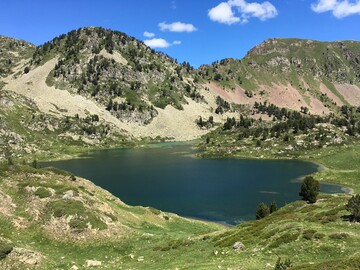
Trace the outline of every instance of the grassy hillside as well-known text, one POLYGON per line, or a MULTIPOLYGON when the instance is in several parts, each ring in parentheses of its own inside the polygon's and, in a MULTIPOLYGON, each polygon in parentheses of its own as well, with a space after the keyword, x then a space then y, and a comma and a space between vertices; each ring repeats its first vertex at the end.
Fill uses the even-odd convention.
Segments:
POLYGON ((232 59, 225 59, 215 62, 210 66, 201 66, 198 72, 203 79, 215 82, 229 91, 233 90, 237 87, 244 89, 246 96, 250 98, 275 99, 271 102, 276 104, 276 99, 270 93, 276 90, 276 86, 280 86, 283 91, 282 95, 288 95, 291 99, 291 93, 288 88, 295 88, 308 107, 315 106, 311 99, 319 100, 326 108, 333 109, 338 105, 352 103, 351 99, 339 91, 337 85, 354 85, 358 87, 360 83, 359 73, 360 69, 360 43, 355 41, 321 42, 311 40, 291 39, 269 39, 250 50, 242 60, 232 59), (329 91, 324 91, 325 86, 329 91))
MULTIPOLYGON (((360 264, 358 249, 360 224, 351 222, 345 206, 350 195, 321 195, 315 204, 308 204, 302 201, 291 203, 261 220, 248 222, 232 228, 226 228, 216 224, 188 220, 152 208, 134 207, 127 206, 107 192, 97 187, 88 181, 58 170, 49 168, 38 169, 25 165, 2 165, 0 180, 1 213, 0 218, 1 229, 0 250, 12 250, 0 263, 1 269, 69 269, 74 266, 84 270, 88 264, 99 264, 98 269, 273 269, 278 257, 290 259, 294 269, 357 269, 360 264), (233 250, 233 244, 239 241, 245 245, 245 249, 240 251, 233 250)), ((356 187, 359 173, 356 166, 360 160, 358 145, 352 145, 350 152, 348 147, 337 147, 314 152, 318 156, 316 160, 327 166, 328 170, 315 174, 316 178, 356 187)))
MULTIPOLYGON (((312 175, 318 180, 342 185, 359 194, 360 165, 360 116, 358 107, 340 106, 335 100, 346 105, 354 96, 346 97, 337 85, 359 86, 360 54, 359 43, 350 41, 328 43, 294 39, 271 39, 254 48, 243 60, 225 59, 195 71, 188 63, 179 64, 168 56, 154 52, 142 43, 123 33, 94 27, 72 31, 36 48, 25 42, 1 37, 0 104, 0 165, 0 269, 83 269, 91 267, 99 269, 273 269, 278 258, 291 260, 294 269, 360 269, 359 240, 359 223, 351 222, 345 206, 350 194, 321 195, 315 205, 300 201, 289 204, 264 219, 244 223, 232 228, 226 228, 219 224, 190 220, 152 208, 128 206, 115 197, 86 180, 53 168, 38 169, 35 159, 49 159, 97 148, 135 146, 137 142, 129 137, 119 128, 94 113, 86 112, 82 115, 63 115, 64 109, 53 104, 47 113, 41 112, 35 100, 7 90, 5 82, 17 86, 15 77, 22 79, 20 85, 29 90, 31 83, 45 84, 37 98, 48 92, 63 89, 92 101, 123 122, 135 122, 147 126, 154 122, 160 110, 168 105, 177 108, 165 117, 181 128, 181 123, 172 117, 190 102, 201 104, 208 102, 198 91, 206 84, 211 86, 207 93, 240 93, 241 106, 236 106, 221 98, 216 99, 213 116, 230 113, 237 118, 230 118, 217 130, 203 137, 199 146, 204 149, 207 156, 245 158, 297 158, 322 164, 325 169, 312 175), (278 96, 291 99, 297 104, 302 99, 301 112, 279 108, 263 101, 271 97, 272 91, 278 96), (314 104, 314 98, 335 114, 316 116, 308 114, 307 104, 314 104), (54 61, 53 69, 39 73, 37 69, 45 66, 50 60, 54 61), (243 251, 234 250, 233 246, 237 241, 246 245, 243 251), (47 78, 27 77, 26 73, 47 74, 47 78), (263 103, 252 106, 260 96, 263 103), (280 85, 283 92, 276 92, 275 85, 280 85), (16 75, 11 79, 2 79, 9 75, 16 75), (242 111, 242 120, 237 114, 242 111)), ((212 118, 200 114, 209 110, 209 106, 194 113, 199 121, 188 128, 204 129, 218 125, 212 118)), ((158 123, 154 128, 164 128, 164 123, 158 123)))
POLYGON ((167 268, 176 264, 180 265, 193 264, 196 257, 188 260, 184 255, 180 255, 191 246, 195 246, 200 249, 211 248, 211 244, 201 242, 202 235, 223 228, 219 225, 189 220, 177 217, 176 215, 149 208, 128 206, 109 193, 97 187, 90 182, 55 169, 37 169, 24 165, 9 166, 1 165, 0 188, 1 205, 0 218, 1 235, 0 240, 0 256, 4 255, 6 249, 11 251, 4 259, 0 259, 0 269, 27 269, 32 266, 38 269, 69 269, 74 265, 82 269, 93 261, 101 262, 101 269, 122 269, 120 267, 142 269, 155 269, 161 265, 167 268))
POLYGON ((103 148, 108 147, 134 146, 136 142, 125 136, 111 125, 100 120, 97 115, 88 115, 84 117, 75 116, 59 118, 55 116, 41 112, 32 100, 28 99, 23 96, 7 91, 1 90, 0 95, 0 160, 5 159, 18 159, 23 157, 26 159, 50 159, 69 154, 73 155, 78 152, 82 152, 99 147, 103 148))

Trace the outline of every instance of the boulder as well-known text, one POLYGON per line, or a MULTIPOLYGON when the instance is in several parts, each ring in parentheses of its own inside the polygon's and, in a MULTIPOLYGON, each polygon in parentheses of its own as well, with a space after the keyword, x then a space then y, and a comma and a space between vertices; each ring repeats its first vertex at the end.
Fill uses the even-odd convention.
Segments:
POLYGON ((86 260, 86 267, 94 267, 101 266, 102 264, 102 262, 101 261, 93 260, 86 260))
POLYGON ((233 249, 237 251, 243 251, 245 249, 245 245, 241 242, 235 242, 233 246, 233 249))

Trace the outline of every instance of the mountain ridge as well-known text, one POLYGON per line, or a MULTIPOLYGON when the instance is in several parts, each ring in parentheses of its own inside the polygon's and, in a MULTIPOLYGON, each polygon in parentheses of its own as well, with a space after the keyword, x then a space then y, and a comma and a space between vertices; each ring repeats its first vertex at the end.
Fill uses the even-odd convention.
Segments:
MULTIPOLYGON (((252 158, 265 147, 274 151, 278 150, 266 123, 285 124, 284 118, 294 115, 300 119, 310 142, 325 141, 301 152, 288 145, 306 142, 292 141, 292 126, 277 138, 294 156, 321 163, 329 168, 313 175, 319 179, 353 187, 357 193, 359 147, 353 139, 339 146, 327 145, 328 124, 318 126, 310 113, 340 115, 335 131, 345 137, 344 130, 349 123, 350 130, 358 122, 354 115, 360 109, 341 105, 356 101, 359 86, 355 83, 345 86, 332 81, 333 72, 319 79, 308 78, 310 73, 300 62, 300 68, 282 59, 249 55, 249 61, 228 59, 188 72, 188 64, 180 65, 147 49, 142 58, 137 56, 144 48, 126 55, 108 40, 105 48, 106 37, 110 32, 90 28, 90 39, 85 30, 77 30, 51 44, 36 49, 25 45, 24 58, 16 58, 12 52, 0 55, 0 61, 10 61, 4 78, 0 77, 0 158, 7 162, 0 162, 0 266, 6 269, 84 269, 90 267, 113 269, 176 269, 184 267, 191 269, 253 269, 274 268, 279 256, 291 259, 295 269, 359 269, 358 240, 358 224, 349 222, 346 206, 349 194, 321 195, 316 203, 294 202, 261 220, 242 224, 231 229, 219 225, 186 219, 151 208, 127 206, 110 194, 81 178, 53 168, 39 168, 36 159, 57 158, 59 154, 68 154, 72 157, 77 149, 81 153, 98 148, 141 146, 148 141, 138 139, 149 136, 158 140, 195 138, 219 127, 204 143, 216 149, 216 157, 231 155, 233 151, 243 155, 249 153, 252 158), (258 136, 247 134, 248 147, 241 140, 242 131, 255 131, 249 126, 256 120, 258 136), (156 76, 155 90, 149 83, 150 76, 156 76), (313 120, 313 131, 307 129, 307 120, 313 120), (95 47, 85 48, 88 40, 94 40, 95 47), (234 245, 245 247, 242 251, 233 249, 234 245), (233 128, 240 115, 239 129, 233 128), (155 75, 149 74, 152 61, 155 75), (289 112, 275 105, 290 108, 289 112), (219 140, 220 129, 224 137, 219 140), (134 83, 140 78, 140 86, 134 83), (221 146, 229 148, 222 151, 221 146)), ((137 47, 138 42, 124 39, 126 45, 137 47)), ((350 74, 339 79, 356 78, 350 74)), ((297 129, 297 136, 304 135, 297 129)))
MULTIPOLYGON (((11 67, 4 78, 1 78, 2 89, 22 95, 34 102, 39 111, 57 118, 76 117, 84 118, 92 116, 109 126, 114 132, 130 138, 164 138, 176 140, 187 140, 197 138, 226 121, 227 117, 238 117, 239 113, 251 114, 254 104, 267 102, 277 106, 299 111, 306 106, 310 113, 321 115, 338 112, 341 105, 360 105, 359 71, 360 67, 360 43, 354 41, 322 42, 298 39, 269 39, 251 49, 243 59, 225 59, 194 69, 186 62, 180 64, 174 59, 162 53, 156 52, 142 42, 121 32, 97 27, 88 27, 71 31, 35 48, 33 45, 10 39, 26 46, 19 58, 15 57, 8 45, 4 46, 7 52, 0 57, 0 61, 11 61, 11 67), (198 124, 199 119, 205 120, 212 118, 212 124, 206 127, 198 124), (229 108, 224 110, 220 99, 232 104, 229 108)), ((93 144, 98 140, 90 140, 93 144)), ((75 138, 77 134, 69 136, 75 138)))

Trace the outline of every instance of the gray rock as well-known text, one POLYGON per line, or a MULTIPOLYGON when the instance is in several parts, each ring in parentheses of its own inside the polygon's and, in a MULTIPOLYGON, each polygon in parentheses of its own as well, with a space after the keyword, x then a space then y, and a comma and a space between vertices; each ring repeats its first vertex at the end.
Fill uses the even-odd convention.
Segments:
POLYGON ((102 265, 102 262, 101 261, 93 260, 86 260, 86 267, 97 267, 102 265))
POLYGON ((243 251, 245 249, 245 245, 241 242, 235 242, 233 246, 233 249, 237 251, 243 251))

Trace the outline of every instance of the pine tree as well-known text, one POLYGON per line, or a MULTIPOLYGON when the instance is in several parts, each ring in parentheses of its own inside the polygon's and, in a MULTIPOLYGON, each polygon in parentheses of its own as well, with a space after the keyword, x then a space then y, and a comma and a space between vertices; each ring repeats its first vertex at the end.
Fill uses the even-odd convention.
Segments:
POLYGON ((351 212, 353 220, 359 222, 360 220, 360 195, 359 194, 352 196, 348 201, 348 202, 346 206, 347 210, 351 212))
POLYGON ((310 203, 315 203, 317 199, 317 197, 319 193, 320 187, 320 183, 311 176, 306 176, 301 186, 301 188, 299 194, 301 197, 302 195, 303 200, 307 201, 310 203))
POLYGON ((272 202, 270 206, 270 213, 272 213, 278 210, 278 208, 276 202, 277 201, 272 201, 272 202))
POLYGON ((270 214, 270 210, 268 206, 264 203, 262 202, 257 206, 256 213, 256 219, 258 220, 263 218, 269 215, 270 214))

